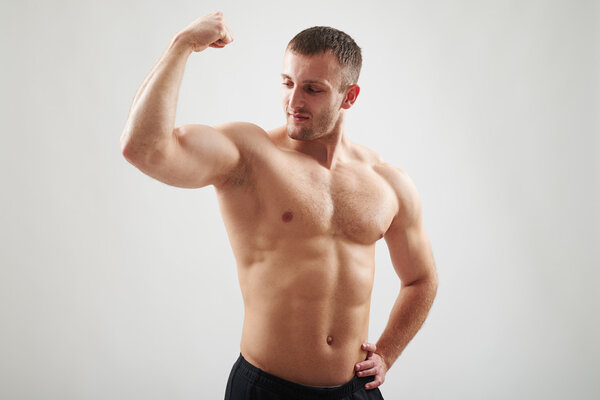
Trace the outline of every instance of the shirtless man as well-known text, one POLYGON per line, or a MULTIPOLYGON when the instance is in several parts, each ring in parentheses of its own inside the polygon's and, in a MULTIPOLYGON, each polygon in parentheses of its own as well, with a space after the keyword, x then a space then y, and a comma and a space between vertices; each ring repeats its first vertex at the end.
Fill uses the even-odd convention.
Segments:
POLYGON ((357 99, 360 89, 357 83, 361 62, 360 48, 347 34, 331 28, 310 28, 297 35, 286 48, 282 73, 282 100, 287 124, 269 132, 249 123, 234 122, 214 127, 196 124, 174 127, 177 98, 188 55, 210 48, 222 48, 234 40, 221 12, 201 17, 177 34, 137 92, 121 140, 123 156, 142 172, 169 185, 188 188, 215 187, 224 223, 234 252, 245 311, 239 358, 230 372, 225 399, 283 399, 322 398, 324 392, 331 399, 382 399, 378 386, 382 384, 387 371, 423 324, 436 294, 437 278, 430 243, 422 224, 420 198, 412 180, 401 170, 386 163, 374 152, 349 140, 344 133, 344 115, 357 99), (367 342, 371 293, 373 284, 375 242, 384 237, 402 286, 383 334, 375 344, 367 342))

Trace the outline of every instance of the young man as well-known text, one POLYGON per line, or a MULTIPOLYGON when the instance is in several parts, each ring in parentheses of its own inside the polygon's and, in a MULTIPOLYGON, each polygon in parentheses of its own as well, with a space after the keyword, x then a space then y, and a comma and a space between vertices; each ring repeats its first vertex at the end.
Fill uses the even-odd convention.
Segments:
POLYGON ((250 123, 230 123, 219 126, 193 125, 174 126, 177 97, 188 55, 211 47, 222 48, 234 40, 220 12, 201 17, 176 35, 137 93, 121 140, 122 150, 127 160, 145 173, 169 185, 192 188, 214 185, 236 262, 245 311, 240 354, 229 376, 225 399, 281 399, 326 398, 381 399, 380 387, 388 370, 424 322, 437 291, 437 277, 429 240, 422 224, 420 199, 413 182, 403 171, 384 162, 376 153, 349 140, 344 133, 344 117, 361 91, 357 84, 361 63, 361 50, 348 35, 332 28, 314 27, 299 33, 287 46, 282 73, 282 98, 287 124, 268 132, 250 123), (376 344, 367 343, 371 292, 373 283, 375 242, 384 237, 395 269, 401 281, 401 288, 384 332, 376 344))

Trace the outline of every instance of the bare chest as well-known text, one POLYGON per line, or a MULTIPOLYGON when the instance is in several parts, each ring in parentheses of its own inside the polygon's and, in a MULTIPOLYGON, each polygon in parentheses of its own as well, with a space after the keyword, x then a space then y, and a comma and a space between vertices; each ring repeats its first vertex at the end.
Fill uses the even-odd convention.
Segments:
POLYGON ((338 164, 334 169, 329 170, 318 165, 292 161, 283 166, 262 171, 258 181, 258 194, 262 218, 276 235, 288 235, 296 237, 326 235, 343 237, 352 242, 370 244, 381 238, 395 214, 396 204, 393 192, 385 180, 368 165, 364 163, 338 164))

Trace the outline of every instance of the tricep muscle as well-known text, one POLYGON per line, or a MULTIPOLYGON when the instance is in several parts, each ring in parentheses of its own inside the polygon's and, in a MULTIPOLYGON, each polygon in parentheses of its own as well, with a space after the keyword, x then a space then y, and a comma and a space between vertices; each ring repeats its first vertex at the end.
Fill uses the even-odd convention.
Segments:
POLYGON ((234 141, 228 135, 228 131, 233 129, 232 124, 224 125, 219 128, 214 128, 206 125, 193 124, 189 125, 183 125, 174 129, 172 138, 143 161, 134 163, 141 171, 154 178, 169 185, 187 188, 198 188, 213 184, 217 184, 224 180, 236 167, 240 161, 240 152, 234 141))

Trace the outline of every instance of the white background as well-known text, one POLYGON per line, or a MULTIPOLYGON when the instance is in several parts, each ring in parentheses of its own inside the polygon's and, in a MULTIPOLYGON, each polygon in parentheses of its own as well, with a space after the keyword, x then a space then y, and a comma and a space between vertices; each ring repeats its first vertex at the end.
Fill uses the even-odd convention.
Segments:
MULTIPOLYGON (((222 9, 236 39, 231 46, 190 56, 180 93, 176 124, 251 121, 269 130, 284 123, 278 78, 285 44, 299 31, 312 25, 329 25, 348 32, 363 49, 362 92, 347 118, 348 137, 371 148, 412 176, 422 197, 425 226, 431 239, 440 279, 439 292, 427 322, 389 372, 381 389, 385 399, 595 399, 600 392, 600 303, 598 299, 600 246, 599 21, 599 3, 590 1, 252 1, 11 1, 0 5, 0 135, 0 399, 222 399, 230 367, 238 356, 243 311, 234 262, 212 187, 195 190, 173 188, 145 176, 121 156, 119 140, 135 92, 174 34, 199 16, 222 9)), ((383 329, 399 287, 384 241, 378 242, 369 340, 376 341, 383 329)))

